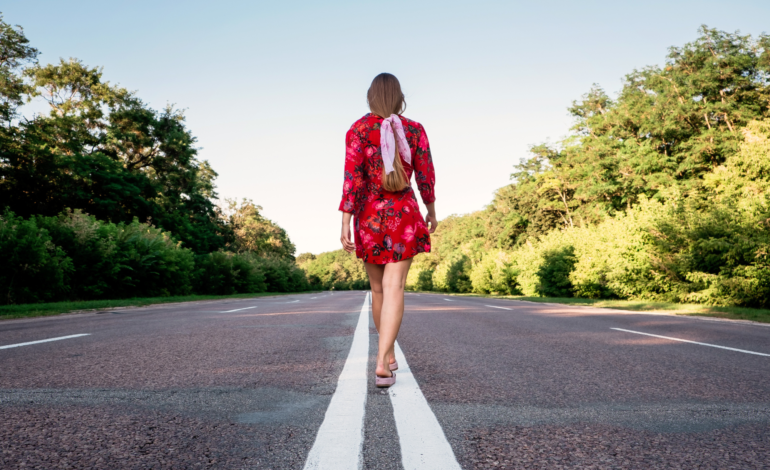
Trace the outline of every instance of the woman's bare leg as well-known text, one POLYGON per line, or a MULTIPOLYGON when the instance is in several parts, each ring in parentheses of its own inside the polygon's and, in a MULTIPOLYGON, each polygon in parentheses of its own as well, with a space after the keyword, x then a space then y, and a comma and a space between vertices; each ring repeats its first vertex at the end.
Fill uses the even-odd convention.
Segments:
POLYGON ((386 264, 384 270, 382 281, 383 300, 380 314, 379 343, 376 371, 376 375, 389 378, 392 374, 388 366, 393 350, 395 341, 399 331, 403 316, 404 306, 404 287, 409 268, 412 260, 408 259, 400 262, 386 264))
MULTIPOLYGON (((372 315, 378 334, 380 330, 380 319, 383 300, 383 288, 382 283, 385 269, 385 265, 380 265, 368 263, 364 263, 369 279, 372 296, 372 315)), ((395 362, 394 352, 390 351, 388 358, 390 363, 395 362)))

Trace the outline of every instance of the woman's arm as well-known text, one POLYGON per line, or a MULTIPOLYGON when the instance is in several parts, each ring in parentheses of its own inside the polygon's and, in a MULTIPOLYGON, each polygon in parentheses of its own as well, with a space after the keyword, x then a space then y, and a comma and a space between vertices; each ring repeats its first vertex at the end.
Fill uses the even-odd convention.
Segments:
POLYGON ((346 149, 345 172, 343 187, 343 193, 339 208, 339 210, 343 212, 341 241, 344 249, 348 252, 352 252, 356 249, 351 237, 350 223, 352 215, 355 211, 364 186, 363 169, 363 155, 360 140, 353 130, 349 130, 346 135, 346 149))
POLYGON ((344 169, 344 177, 342 198, 339 206, 339 210, 347 213, 354 213, 355 211, 364 186, 364 179, 363 177, 364 167, 363 163, 364 157, 361 147, 360 139, 351 128, 346 135, 346 155, 344 169))
POLYGON ((430 147, 424 128, 420 125, 420 133, 414 161, 415 179, 424 204, 428 205, 434 202, 436 198, 434 190, 435 184, 435 174, 430 147))
POLYGON ((430 233, 434 232, 438 224, 435 211, 435 194, 434 190, 435 182, 435 173, 428 139, 424 127, 420 124, 420 132, 415 159, 415 177, 423 202, 426 206, 428 212, 425 218, 426 223, 428 224, 430 233))

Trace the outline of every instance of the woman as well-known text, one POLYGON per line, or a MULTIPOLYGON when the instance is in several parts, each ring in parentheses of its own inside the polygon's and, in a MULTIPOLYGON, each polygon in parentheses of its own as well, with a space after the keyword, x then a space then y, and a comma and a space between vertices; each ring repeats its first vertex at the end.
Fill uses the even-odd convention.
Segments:
POLYGON ((346 134, 346 155, 343 194, 339 209, 343 212, 341 242, 346 252, 353 252, 364 261, 372 292, 372 314, 379 336, 376 372, 376 386, 389 387, 395 383, 397 366, 394 353, 394 344, 400 328, 404 309, 404 286, 412 259, 417 253, 430 252, 430 233, 434 232, 437 225, 434 204, 434 170, 427 137, 422 125, 401 116, 407 106, 397 77, 383 72, 373 80, 367 94, 370 112, 354 123, 346 134), (409 181, 413 173, 428 213, 424 220, 409 181), (351 240, 350 220, 355 215, 355 244, 351 240))

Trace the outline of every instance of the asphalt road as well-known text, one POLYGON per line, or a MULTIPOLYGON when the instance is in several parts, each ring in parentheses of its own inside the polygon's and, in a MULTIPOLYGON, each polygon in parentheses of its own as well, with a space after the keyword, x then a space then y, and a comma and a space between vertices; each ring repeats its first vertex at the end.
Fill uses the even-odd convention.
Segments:
POLYGON ((749 469, 770 468, 770 326, 493 299, 407 294, 405 318, 398 341, 401 366, 395 387, 384 391, 373 386, 374 357, 377 340, 368 312, 366 292, 339 292, 179 304, 0 322, 0 468, 174 468, 339 469, 616 468, 749 469))

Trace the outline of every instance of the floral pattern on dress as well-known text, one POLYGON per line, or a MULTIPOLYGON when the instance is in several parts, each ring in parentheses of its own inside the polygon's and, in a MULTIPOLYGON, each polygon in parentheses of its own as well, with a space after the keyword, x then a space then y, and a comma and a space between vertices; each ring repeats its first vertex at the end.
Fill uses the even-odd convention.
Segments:
MULTIPOLYGON (((411 186, 397 192, 386 191, 381 186, 381 180, 384 170, 380 144, 380 128, 383 118, 369 113, 354 123, 346 135, 346 153, 342 200, 338 210, 354 214, 354 236, 357 257, 368 263, 383 264, 409 259, 420 253, 430 252, 430 235, 411 186)), ((412 164, 406 163, 402 157, 401 162, 410 181, 413 174, 424 204, 435 202, 435 174, 428 139, 423 126, 399 115, 412 155, 412 164)))

